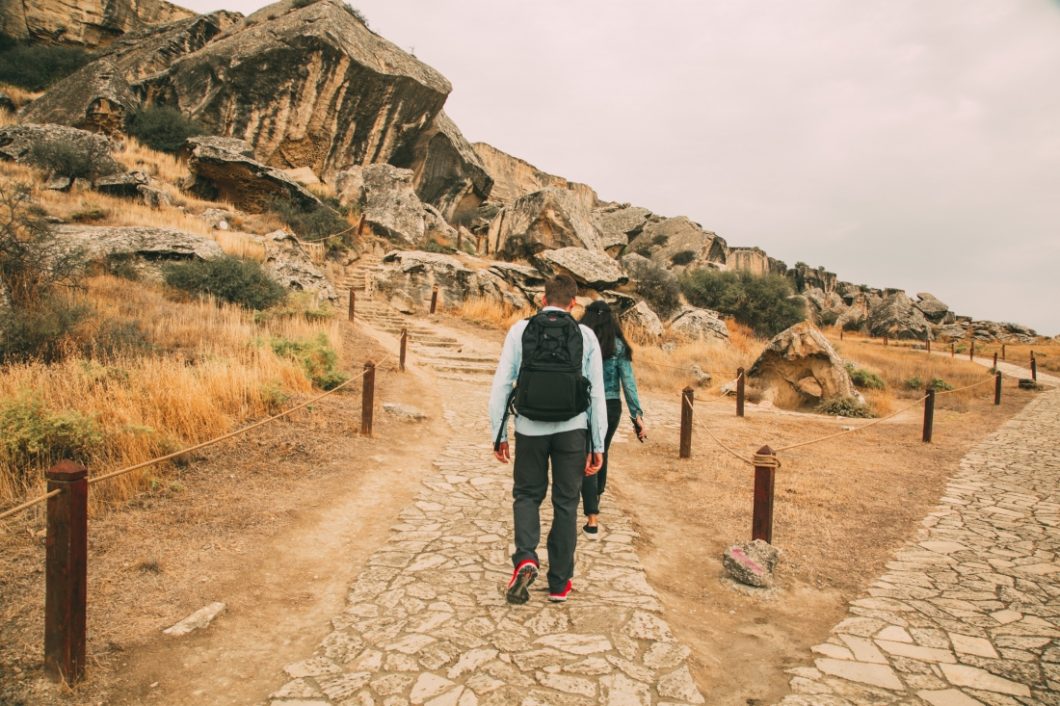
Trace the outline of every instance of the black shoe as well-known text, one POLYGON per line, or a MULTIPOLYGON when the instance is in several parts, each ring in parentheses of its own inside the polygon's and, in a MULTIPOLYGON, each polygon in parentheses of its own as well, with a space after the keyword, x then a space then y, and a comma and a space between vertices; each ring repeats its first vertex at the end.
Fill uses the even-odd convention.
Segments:
POLYGON ((598 540, 600 537, 599 530, 599 526, 592 526, 588 524, 582 527, 583 532, 588 539, 594 540, 598 540))
POLYGON ((536 580, 538 573, 538 566, 533 560, 528 559, 521 562, 515 569, 508 585, 506 594, 507 602, 511 604, 526 604, 529 599, 528 587, 536 580))

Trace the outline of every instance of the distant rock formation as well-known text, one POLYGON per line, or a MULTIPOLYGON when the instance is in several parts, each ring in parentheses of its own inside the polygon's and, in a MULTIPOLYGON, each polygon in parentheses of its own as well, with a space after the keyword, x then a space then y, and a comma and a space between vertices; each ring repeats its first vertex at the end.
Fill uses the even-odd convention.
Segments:
POLYGON ((11 0, 0 3, 0 33, 14 39, 39 41, 49 43, 79 45, 91 48, 103 46, 126 33, 193 16, 193 12, 161 0, 11 0))
POLYGON ((587 185, 570 181, 565 178, 546 173, 526 161, 513 156, 486 143, 479 142, 472 145, 493 181, 493 189, 490 195, 493 200, 508 203, 512 203, 529 194, 551 187, 572 191, 590 210, 596 204, 597 196, 594 190, 587 185))

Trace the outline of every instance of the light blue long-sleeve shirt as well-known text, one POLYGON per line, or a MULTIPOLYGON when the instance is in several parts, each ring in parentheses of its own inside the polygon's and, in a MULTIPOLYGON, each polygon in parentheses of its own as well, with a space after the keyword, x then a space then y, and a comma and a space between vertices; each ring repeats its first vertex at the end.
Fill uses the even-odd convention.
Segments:
MULTIPOLYGON (((516 415, 515 429, 518 434, 529 436, 539 436, 589 428, 592 452, 603 453, 607 419, 602 359, 598 342, 594 333, 587 326, 579 325, 583 338, 583 374, 590 381, 590 407, 587 413, 582 413, 567 421, 557 422, 535 421, 516 415)), ((505 404, 518 377, 522 359, 522 335, 529 321, 523 320, 513 325, 507 334, 493 382, 489 404, 489 414, 491 426, 491 443, 496 440, 504 413, 505 404)), ((554 310, 563 311, 556 307, 545 307, 543 311, 554 310)), ((500 440, 507 441, 507 428, 500 440)))

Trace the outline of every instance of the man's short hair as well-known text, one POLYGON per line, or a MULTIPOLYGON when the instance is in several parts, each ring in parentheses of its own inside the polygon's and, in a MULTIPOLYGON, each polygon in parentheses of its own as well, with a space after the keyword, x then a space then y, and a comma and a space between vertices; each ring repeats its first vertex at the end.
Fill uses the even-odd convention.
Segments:
POLYGON ((549 305, 564 308, 574 300, 577 294, 578 288, 576 282, 568 275, 564 274, 560 274, 546 281, 545 286, 545 297, 549 305))

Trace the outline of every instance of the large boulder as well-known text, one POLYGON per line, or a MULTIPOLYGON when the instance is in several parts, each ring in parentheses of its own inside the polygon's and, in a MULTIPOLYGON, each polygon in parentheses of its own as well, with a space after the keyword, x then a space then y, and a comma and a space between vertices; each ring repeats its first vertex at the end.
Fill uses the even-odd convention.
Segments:
POLYGON ((815 287, 805 289, 801 296, 810 306, 810 312, 818 323, 825 325, 831 325, 837 322, 840 316, 846 313, 848 309, 843 298, 835 291, 827 292, 815 287))
POLYGON ((491 223, 489 231, 489 250, 507 259, 518 259, 528 257, 543 250, 573 247, 602 251, 597 231, 592 222, 588 206, 569 190, 550 187, 522 197, 503 209, 491 223))
POLYGON ((771 268, 770 259, 765 251, 757 247, 730 247, 727 262, 729 270, 747 272, 756 276, 765 276, 773 273, 771 268))
POLYGON ((538 270, 548 275, 567 274, 580 284, 591 289, 604 290, 626 284, 630 279, 614 260, 605 254, 574 247, 546 250, 534 256, 533 261, 538 270))
POLYGON ((917 294, 917 300, 914 304, 924 315, 926 319, 933 323, 942 323, 946 318, 949 311, 949 307, 932 294, 925 292, 921 292, 917 294))
POLYGON ((485 143, 475 143, 473 147, 493 182, 493 186, 490 195, 491 199, 502 203, 511 204, 524 197, 547 188, 555 188, 568 191, 583 204, 586 209, 591 209, 595 206, 597 198, 595 191, 587 185, 569 181, 565 178, 547 173, 522 159, 515 157, 485 143))
POLYGON ((653 339, 662 337, 664 330, 663 325, 657 314, 643 300, 623 313, 621 318, 624 324, 634 328, 653 339))
POLYGON ((870 312, 867 323, 871 336, 902 339, 926 340, 932 337, 932 328, 922 312, 914 304, 905 292, 900 290, 888 290, 883 301, 870 312))
POLYGON ((332 283, 313 261, 309 253, 305 251, 295 236, 283 230, 279 230, 265 236, 266 253, 265 268, 271 277, 290 290, 310 292, 327 301, 334 302, 339 299, 332 283))
POLYGON ((705 230, 698 224, 683 216, 648 222, 637 237, 630 242, 629 247, 632 251, 650 258, 657 264, 664 267, 711 267, 724 266, 727 261, 727 246, 724 240, 714 233, 705 230))
POLYGON ((288 200, 303 209, 310 210, 321 206, 320 200, 303 186, 279 170, 265 165, 248 156, 249 147, 244 143, 229 138, 195 137, 188 140, 190 150, 189 169, 194 177, 193 192, 205 198, 228 201, 248 212, 259 213, 269 210, 275 200, 288 200))
POLYGON ((747 373, 749 382, 762 392, 763 400, 769 401, 781 408, 796 409, 836 398, 853 398, 861 402, 861 395, 856 389, 842 360, 822 333, 808 322, 802 322, 782 332, 772 339, 747 373))
POLYGON ((519 307, 526 304, 524 296, 509 286, 500 278, 487 270, 472 269, 455 256, 417 251, 393 251, 384 256, 381 269, 374 274, 375 290, 385 296, 400 310, 410 313, 424 312, 429 309, 433 288, 438 287, 441 305, 446 306, 457 305, 469 299, 478 298, 519 307))
POLYGON ((601 245, 606 250, 614 254, 619 254, 628 246, 629 242, 639 234, 653 214, 648 209, 631 205, 627 203, 610 203, 604 206, 594 209, 592 213, 592 220, 600 234, 601 245))
POLYGON ((520 292, 524 295, 528 304, 532 306, 537 305, 544 290, 544 285, 547 278, 536 269, 530 266, 500 261, 490 263, 489 271, 520 292))
POLYGON ((76 147, 78 152, 90 156, 96 163, 96 172, 101 175, 112 174, 122 171, 122 166, 110 155, 114 145, 108 138, 91 132, 62 125, 52 124, 21 124, 0 127, 0 161, 11 161, 19 163, 26 163, 30 161, 34 146, 45 144, 62 144, 76 147))
POLYGON ((340 173, 336 179, 336 189, 341 203, 358 206, 366 225, 377 234, 395 242, 418 248, 423 247, 430 241, 447 243, 456 239, 456 231, 448 225, 436 209, 423 203, 415 191, 415 176, 412 171, 385 164, 378 164, 365 167, 355 167, 340 173))
POLYGON ((82 249, 89 259, 101 259, 111 255, 130 255, 153 261, 207 260, 223 256, 223 252, 218 244, 205 236, 169 228, 130 226, 117 227, 113 226, 60 225, 56 227, 56 234, 73 246, 82 249))
POLYGON ((668 325, 670 333, 688 339, 708 341, 727 341, 729 337, 727 326, 716 311, 689 306, 684 306, 669 320, 668 325))
POLYGON ((193 12, 161 0, 27 0, 0 3, 0 34, 23 41, 37 41, 98 47, 125 33, 192 16, 193 12))

